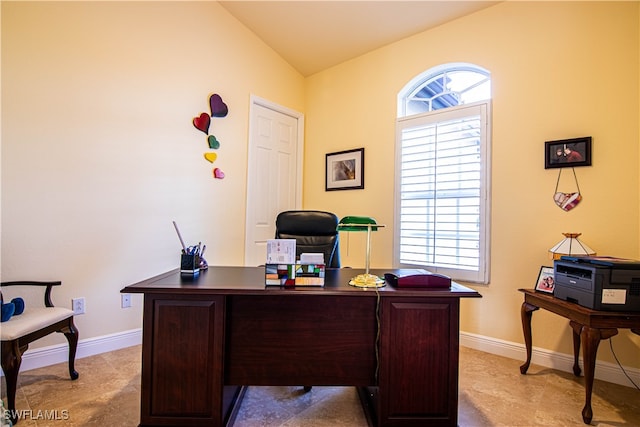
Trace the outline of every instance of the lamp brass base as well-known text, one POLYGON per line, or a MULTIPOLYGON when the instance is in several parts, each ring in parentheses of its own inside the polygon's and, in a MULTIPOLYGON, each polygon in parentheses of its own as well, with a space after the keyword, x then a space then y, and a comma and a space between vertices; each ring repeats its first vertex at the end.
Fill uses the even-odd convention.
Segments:
POLYGON ((377 276, 368 273, 366 274, 361 274, 355 277, 349 281, 349 285, 357 287, 361 287, 365 288, 372 287, 377 288, 386 286, 385 280, 377 276))

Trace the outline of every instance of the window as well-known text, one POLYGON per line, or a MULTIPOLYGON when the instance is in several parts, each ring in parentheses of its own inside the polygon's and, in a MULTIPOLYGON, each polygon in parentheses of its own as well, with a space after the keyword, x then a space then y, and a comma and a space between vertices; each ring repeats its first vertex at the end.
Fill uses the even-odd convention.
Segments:
POLYGON ((451 64, 425 72, 408 84, 398 97, 398 111, 396 145, 396 207, 394 241, 395 264, 401 268, 423 268, 450 276, 454 279, 488 284, 489 274, 489 201, 490 93, 490 75, 486 70, 467 64, 451 64))

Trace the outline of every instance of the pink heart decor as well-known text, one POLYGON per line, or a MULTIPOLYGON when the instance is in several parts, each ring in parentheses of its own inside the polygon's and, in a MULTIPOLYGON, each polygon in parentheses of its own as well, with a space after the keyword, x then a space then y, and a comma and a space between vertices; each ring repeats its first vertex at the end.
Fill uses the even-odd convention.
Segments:
POLYGON ((225 176, 224 172, 218 168, 214 168, 213 173, 213 177, 217 179, 223 179, 225 176))
POLYGON ((195 117, 193 120, 193 123, 196 128, 197 129, 207 134, 209 129, 210 123, 210 118, 208 114, 206 113, 201 113, 199 117, 195 117))
POLYGON ((225 117, 228 113, 228 109, 227 105, 223 102, 221 97, 217 94, 213 94, 210 98, 210 102, 211 114, 212 117, 219 117, 217 118, 225 117))

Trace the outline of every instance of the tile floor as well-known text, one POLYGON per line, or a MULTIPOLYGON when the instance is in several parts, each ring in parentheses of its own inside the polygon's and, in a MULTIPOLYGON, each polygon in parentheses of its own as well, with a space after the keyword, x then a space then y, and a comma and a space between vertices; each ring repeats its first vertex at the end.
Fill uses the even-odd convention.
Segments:
MULTIPOLYGON (((137 346, 76 360, 76 366, 81 377, 76 381, 69 380, 65 363, 20 373, 16 407, 26 416, 17 425, 25 427, 100 426, 135 427, 139 423, 141 347, 137 346)), ((520 375, 519 367, 522 362, 462 347, 460 351, 459 410, 459 423, 460 427, 503 426, 583 426, 581 411, 584 404, 583 378, 575 378, 572 374, 532 365, 527 375, 520 375)), ((366 423, 355 389, 351 387, 313 387, 312 391, 306 394, 298 387, 249 387, 235 423, 235 427, 346 427, 365 427, 366 423)), ((640 390, 595 380, 592 402, 594 416, 592 426, 640 426, 640 390)), ((6 400, 6 386, 2 380, 2 398, 6 400)))

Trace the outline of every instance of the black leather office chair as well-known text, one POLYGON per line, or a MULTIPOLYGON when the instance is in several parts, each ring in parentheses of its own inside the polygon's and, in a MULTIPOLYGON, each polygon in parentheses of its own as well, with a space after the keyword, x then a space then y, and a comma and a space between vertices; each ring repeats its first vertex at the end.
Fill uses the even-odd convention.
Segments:
POLYGON ((296 210, 281 212, 276 219, 276 233, 275 238, 280 239, 296 239, 296 254, 299 258, 300 253, 323 253, 325 264, 328 268, 340 268, 339 235, 337 230, 338 220, 336 215, 329 212, 310 210, 296 210))
MULTIPOLYGON (((296 239, 296 256, 299 257, 301 253, 323 253, 324 257, 325 265, 330 268, 341 268, 339 245, 339 234, 337 230, 338 218, 335 214, 329 212, 309 210, 282 211, 276 218, 276 233, 275 238, 280 239, 296 239)), ((312 386, 304 386, 304 391, 307 392, 311 390, 312 386)))

